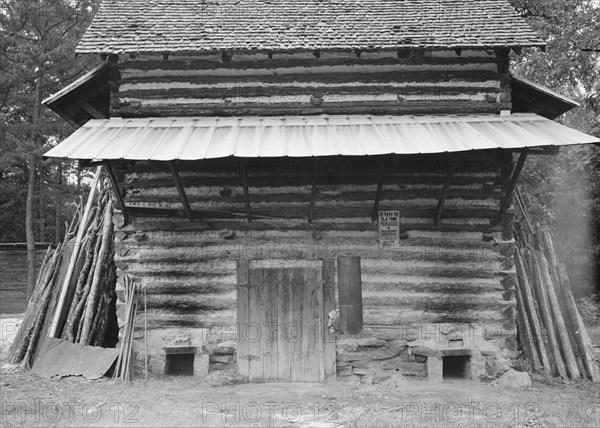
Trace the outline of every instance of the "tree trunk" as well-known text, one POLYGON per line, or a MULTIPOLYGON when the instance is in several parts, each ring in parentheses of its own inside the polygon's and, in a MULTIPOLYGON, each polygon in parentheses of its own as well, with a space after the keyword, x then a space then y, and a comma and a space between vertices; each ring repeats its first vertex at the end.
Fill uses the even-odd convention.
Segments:
MULTIPOLYGON (((29 168, 26 207, 26 226, 27 258, 27 299, 29 300, 35 287, 35 245, 33 217, 34 213, 34 197, 36 178, 37 154, 33 151, 29 157, 29 168)), ((33 125, 36 126, 39 122, 40 118, 41 100, 41 85, 42 79, 39 75, 36 79, 35 92, 35 98, 33 112, 33 125)), ((35 141, 37 134, 31 138, 35 141)))
POLYGON ((37 204, 38 215, 39 223, 39 227, 38 242, 46 242, 46 240, 45 207, 44 206, 46 202, 44 196, 45 191, 44 186, 44 180, 42 174, 40 174, 40 178, 38 181, 39 190, 37 204))
POLYGON ((36 158, 35 154, 31 154, 29 158, 29 166, 28 181, 26 205, 26 232, 27 254, 27 300, 30 299, 35 287, 35 244, 33 218, 34 208, 34 196, 36 176, 36 158))
POLYGON ((61 242, 61 230, 62 226, 61 222, 62 212, 62 183, 63 175, 62 162, 59 162, 57 166, 57 194, 55 200, 55 216, 54 233, 54 237, 55 243, 61 242))

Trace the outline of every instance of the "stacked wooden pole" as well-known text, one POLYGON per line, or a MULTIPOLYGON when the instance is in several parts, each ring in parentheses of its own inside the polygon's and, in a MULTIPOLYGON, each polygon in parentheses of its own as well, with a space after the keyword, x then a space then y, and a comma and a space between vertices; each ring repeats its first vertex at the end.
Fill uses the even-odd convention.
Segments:
POLYGON ((113 241, 112 202, 106 190, 96 197, 96 206, 83 211, 79 209, 70 227, 64 242, 53 250, 49 249, 42 265, 35 289, 19 331, 9 351, 9 360, 14 363, 20 363, 25 367, 30 367, 36 355, 40 337, 48 335, 65 339, 75 343, 97 346, 107 346, 106 341, 112 316, 116 325, 116 316, 114 312, 116 275, 116 269, 113 259, 113 241), (81 245, 75 245, 75 234, 81 245))
POLYGON ((525 355, 531 362, 534 369, 567 379, 589 378, 595 382, 600 382, 599 366, 595 362, 590 338, 575 303, 570 284, 564 265, 559 262, 549 231, 540 230, 533 236, 533 229, 525 211, 524 204, 517 193, 518 208, 522 212, 521 219, 527 227, 522 229, 521 248, 515 251, 515 263, 517 270, 516 296, 519 313, 518 319, 521 344, 525 355))
POLYGON ((126 313, 125 320, 125 324, 121 341, 120 352, 118 357, 113 375, 113 379, 131 380, 133 376, 132 355, 132 345, 135 326, 135 320, 138 306, 139 288, 127 275, 124 282, 125 302, 126 313))

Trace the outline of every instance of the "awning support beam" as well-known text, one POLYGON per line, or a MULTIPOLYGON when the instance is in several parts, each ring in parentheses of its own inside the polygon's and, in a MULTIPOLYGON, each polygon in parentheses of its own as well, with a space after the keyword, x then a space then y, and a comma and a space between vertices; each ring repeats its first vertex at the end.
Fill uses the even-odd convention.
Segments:
POLYGON ((86 101, 80 98, 79 102, 80 106, 95 119, 105 119, 108 117, 106 117, 102 114, 95 108, 86 101))
POLYGON ((181 200, 186 217, 191 221, 193 221, 193 217, 190 204, 186 194, 184 186, 174 161, 169 161, 168 165, 174 180, 179 196, 181 200))
POLYGON ((115 174, 111 164, 107 163, 105 166, 118 203, 124 219, 124 225, 129 224, 129 216, 123 199, 123 195, 115 174))
POLYGON ((245 160, 241 160, 241 171, 243 190, 244 192, 245 206, 247 221, 251 223, 252 219, 250 204, 250 200, 248 187, 247 170, 247 164, 245 160))
POLYGON ((308 217, 308 223, 312 223, 314 219, 314 210, 316 198, 317 185, 318 181, 319 167, 318 162, 315 158, 314 164, 313 177, 311 192, 311 194, 308 217))
POLYGON ((508 187, 504 196, 502 200, 499 212, 496 219, 496 224, 498 224, 502 221, 503 217, 511 203, 512 195, 525 162, 527 155, 529 151, 528 148, 523 148, 517 162, 512 174, 510 180, 508 187))
POLYGON ((381 200, 382 194, 382 189, 385 178, 387 172, 388 158, 390 156, 385 156, 382 161, 380 168, 380 175, 378 181, 376 193, 373 208, 371 213, 371 217, 372 221, 377 220, 379 209, 379 205, 381 200))
POLYGON ((460 159, 458 156, 455 156, 453 160, 448 169, 446 176, 440 196, 434 217, 433 222, 435 226, 439 226, 441 219, 445 203, 449 190, 450 185, 458 166, 460 159))

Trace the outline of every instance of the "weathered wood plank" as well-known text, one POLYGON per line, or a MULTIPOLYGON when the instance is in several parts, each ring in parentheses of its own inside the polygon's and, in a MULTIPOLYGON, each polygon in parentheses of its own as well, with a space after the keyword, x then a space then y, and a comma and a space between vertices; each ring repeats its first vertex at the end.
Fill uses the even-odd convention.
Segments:
POLYGON ((264 304, 262 299, 264 292, 263 288, 264 280, 264 270, 257 268, 251 268, 249 272, 249 320, 246 331, 249 351, 249 373, 248 377, 250 382, 260 381, 264 379, 263 353, 264 333, 263 335, 264 319, 264 304))
POLYGON ((249 376, 249 365, 250 357, 246 331, 249 318, 249 264, 248 260, 240 260, 237 264, 237 295, 236 299, 237 309, 237 369, 238 373, 244 376, 249 376))
POLYGON ((264 381, 273 381, 278 379, 278 346, 279 348, 278 338, 278 269, 264 269, 263 286, 264 292, 262 295, 262 299, 264 306, 264 325, 263 330, 264 334, 263 349, 264 381))
POLYGON ((291 380, 291 357, 290 322, 289 316, 292 296, 291 273, 289 269, 278 269, 278 300, 277 304, 278 322, 279 325, 278 332, 277 378, 280 380, 287 381, 291 380))
POLYGON ((290 327, 288 339, 290 342, 290 358, 291 372, 290 381, 304 381, 304 368, 303 364, 304 360, 303 339, 304 332, 303 327, 305 321, 303 317, 304 313, 304 284, 305 278, 304 269, 300 268, 291 269, 291 290, 288 322, 290 327))
POLYGON ((302 317, 303 321, 302 326, 303 360, 303 381, 316 381, 324 379, 320 374, 320 368, 323 365, 322 340, 322 276, 321 269, 305 268, 303 274, 304 278, 303 297, 304 301, 302 309, 303 311, 302 317))

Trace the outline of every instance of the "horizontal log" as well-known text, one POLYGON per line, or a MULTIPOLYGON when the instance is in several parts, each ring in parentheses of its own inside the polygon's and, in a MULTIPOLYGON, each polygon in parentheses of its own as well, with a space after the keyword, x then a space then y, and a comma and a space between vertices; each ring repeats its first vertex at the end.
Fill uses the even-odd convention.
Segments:
POLYGON ((363 319, 365 328, 372 326, 396 326, 403 327, 416 326, 420 324, 431 323, 431 324, 442 323, 475 324, 480 324, 487 323, 492 326, 499 327, 506 321, 505 317, 498 311, 487 311, 470 308, 465 310, 463 309, 452 312, 445 310, 441 312, 429 311, 414 311, 407 308, 402 308, 397 310, 389 309, 385 310, 379 309, 364 309, 363 319))
POLYGON ((152 309, 167 309, 173 314, 178 314, 221 311, 225 309, 231 309, 236 307, 236 303, 235 298, 227 297, 219 297, 193 294, 177 295, 163 295, 149 294, 147 298, 147 308, 152 309))
POLYGON ((160 294, 164 294, 173 296, 190 294, 200 296, 208 294, 212 294, 229 293, 237 288, 236 287, 235 283, 211 282, 201 279, 195 279, 187 281, 150 282, 146 280, 144 283, 144 288, 147 292, 148 295, 160 294))
MULTIPOLYGON (((331 205, 335 202, 342 201, 348 202, 355 201, 367 201, 371 203, 374 198, 375 188, 371 191, 349 192, 339 192, 322 189, 316 192, 316 203, 331 205)), ((244 199, 243 193, 232 196, 223 196, 219 194, 220 190, 216 188, 209 194, 203 188, 201 194, 196 193, 197 188, 189 187, 185 191, 190 203, 243 203, 244 199)), ((409 201, 415 199, 434 199, 438 197, 442 188, 437 189, 430 189, 382 190, 381 200, 396 201, 394 200, 409 201)), ((310 193, 268 193, 250 192, 251 203, 270 202, 309 202, 311 198, 310 193)), ((450 188, 448 192, 447 199, 459 198, 467 200, 485 199, 492 198, 499 201, 502 195, 501 191, 485 192, 481 189, 472 189, 450 188)), ((165 203, 180 203, 179 194, 159 194, 144 192, 141 188, 139 193, 127 195, 126 202, 165 203)))
POLYGON ((391 293, 386 293, 380 296, 375 293, 363 293, 363 308, 368 309, 407 308, 416 311, 420 310, 425 311, 431 311, 441 313, 453 313, 459 311, 467 311, 476 308, 479 310, 496 311, 501 312, 507 301, 504 301, 499 293, 495 295, 487 293, 482 295, 463 294, 459 295, 445 294, 443 295, 427 294, 416 297, 391 293))
MULTIPOLYGON (((173 59, 166 61, 161 59, 141 61, 127 60, 121 63, 119 67, 123 75, 127 75, 128 70, 145 70, 150 71, 157 70, 211 70, 230 69, 235 70, 270 69, 296 67, 302 68, 347 65, 363 66, 384 64, 393 65, 416 65, 415 58, 398 58, 393 55, 370 59, 358 58, 340 58, 330 59, 325 55, 319 59, 293 58, 282 59, 280 58, 249 61, 234 55, 231 61, 224 65, 222 60, 215 58, 211 60, 204 59, 184 60, 173 59)), ((443 58, 425 57, 419 60, 422 65, 436 65, 440 66, 453 65, 467 65, 486 64, 491 66, 497 60, 492 56, 481 55, 480 57, 447 57, 443 58)))
POLYGON ((499 281, 491 282, 486 282, 482 281, 473 283, 465 282, 436 282, 434 277, 426 277, 432 282, 409 282, 405 280, 397 282, 376 282, 362 281, 363 293, 383 291, 391 292, 416 293, 426 293, 429 295, 439 295, 452 294, 456 295, 463 294, 472 294, 496 292, 497 295, 504 290, 499 281))
POLYGON ((24 301, 0 301, 0 314, 19 314, 25 312, 28 304, 24 301))
POLYGON ((156 105, 135 107, 125 106, 111 110, 111 115, 125 118, 146 117, 150 115, 158 117, 189 116, 211 116, 274 115, 278 116, 283 114, 302 115, 335 114, 392 114, 396 115, 417 114, 497 114, 502 110, 511 110, 511 103, 491 103, 487 101, 450 101, 436 100, 434 101, 392 101, 370 102, 366 104, 356 103, 329 103, 318 105, 292 103, 267 105, 263 104, 232 105, 212 104, 183 104, 179 102, 171 105, 156 105))
POLYGON ((317 87, 369 84, 392 84, 396 87, 407 87, 420 84, 436 87, 441 87, 449 85, 488 85, 504 86, 510 77, 506 74, 499 74, 491 70, 421 71, 366 72, 358 70, 335 73, 309 73, 305 72, 278 74, 275 69, 270 73, 240 76, 227 76, 216 73, 203 75, 201 79, 192 74, 180 73, 176 75, 161 76, 156 74, 148 75, 132 69, 132 76, 124 75, 120 83, 126 88, 152 88, 162 84, 166 87, 175 87, 185 85, 197 85, 229 87, 245 87, 263 84, 284 85, 297 85, 317 87))
POLYGON ((467 95, 472 98, 479 94, 496 96, 505 91, 496 85, 477 86, 473 85, 459 84, 452 86, 429 86, 417 85, 410 87, 404 87, 391 84, 385 85, 348 85, 324 86, 317 83, 311 87, 302 86, 291 83, 278 86, 267 86, 259 83, 253 87, 244 86, 234 87, 215 85, 211 86, 201 85, 194 87, 171 88, 165 84, 162 88, 160 84, 132 84, 125 87, 119 92, 120 97, 129 97, 143 100, 178 99, 211 99, 226 98, 236 102, 241 99, 266 97, 274 100, 278 97, 287 97, 291 102, 299 101, 301 95, 310 95, 322 97, 329 101, 345 95, 362 95, 369 96, 389 94, 395 96, 436 97, 436 99, 447 99, 453 96, 467 95))
POLYGON ((266 259, 274 256, 287 257, 324 258, 328 255, 339 257, 358 255, 363 259, 370 260, 377 259, 395 263, 409 261, 420 261, 452 264, 463 263, 493 263, 498 266, 505 258, 497 252, 491 249, 471 248, 453 248, 414 246, 401 246, 393 250, 379 249, 376 242, 369 246, 328 241, 324 242, 320 241, 302 242, 295 240, 291 242, 278 241, 243 241, 237 240, 236 243, 225 243, 199 248, 195 246, 181 247, 172 246, 167 248, 155 247, 142 252, 139 256, 129 260, 129 262, 168 264, 166 263, 198 263, 228 259, 266 259))
MULTIPOLYGON (((346 205, 331 208, 315 207, 315 218, 344 218, 360 216, 365 217, 370 216, 370 208, 366 205, 346 205)), ((300 207, 280 206, 265 208, 256 208, 251 205, 253 218, 258 219, 263 218, 289 218, 296 219, 304 217, 308 207, 300 207)), ((459 207, 446 207, 443 214, 443 218, 482 218, 491 219, 497 212, 496 207, 466 206, 459 207)), ((127 209, 131 216, 151 216, 174 217, 184 217, 183 209, 143 207, 134 207, 128 206, 127 209)), ((243 218, 244 213, 240 211, 220 211, 198 210, 193 208, 192 213, 196 219, 243 218)), ((420 218, 432 218, 435 210, 432 203, 432 207, 412 206, 405 206, 401 208, 401 216, 420 218)), ((400 208, 384 202, 380 205, 380 210, 391 210, 400 208)))

